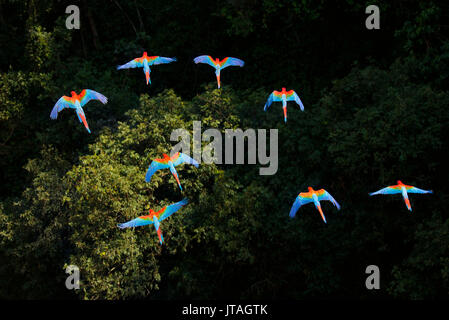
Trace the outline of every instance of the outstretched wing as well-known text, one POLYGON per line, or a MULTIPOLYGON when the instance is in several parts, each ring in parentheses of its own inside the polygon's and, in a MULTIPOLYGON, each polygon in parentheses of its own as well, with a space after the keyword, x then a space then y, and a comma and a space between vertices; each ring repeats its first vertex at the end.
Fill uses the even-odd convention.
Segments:
POLYGON ((425 190, 417 188, 413 186, 407 186, 407 188, 406 188, 408 193, 421 193, 419 194, 433 193, 433 191, 431 190, 425 190))
POLYGON ((326 200, 330 201, 336 206, 338 210, 340 209, 340 205, 337 202, 326 190, 322 189, 321 189, 317 191, 318 200, 323 201, 321 200, 326 200))
POLYGON ((197 161, 183 153, 177 152, 172 158, 171 156, 171 161, 172 161, 174 166, 181 165, 179 164, 186 163, 191 164, 195 166, 196 167, 200 166, 199 165, 197 161))
POLYGON ((159 220, 160 221, 161 221, 167 218, 188 203, 188 199, 187 198, 183 199, 183 200, 168 206, 164 207, 161 211, 158 218, 159 220))
POLYGON ((264 111, 265 111, 271 106, 272 102, 277 101, 282 101, 281 96, 280 96, 278 91, 273 91, 268 98, 268 99, 264 107, 264 111))
POLYGON ((296 198, 296 199, 291 208, 289 215, 292 219, 294 217, 297 211, 301 206, 306 204, 312 202, 313 200, 310 194, 311 193, 300 193, 296 198))
POLYGON ((369 193, 370 196, 374 195, 383 194, 395 194, 402 193, 401 188, 398 186, 390 186, 379 190, 375 192, 369 193))
POLYGON ((237 58, 229 57, 225 58, 220 62, 220 66, 222 70, 223 69, 229 66, 238 66, 243 67, 244 65, 244 61, 237 58))
POLYGON ((106 104, 108 100, 107 99, 104 95, 93 90, 87 89, 83 89, 79 96, 80 98, 80 105, 83 106, 92 100, 98 100, 104 104, 106 104))
POLYGON ((152 161, 146 173, 145 180, 146 182, 150 182, 152 176, 156 171, 161 169, 165 169, 169 167, 168 164, 162 163, 156 159, 152 161))
POLYGON ((295 101, 300 107, 302 111, 304 111, 304 107, 302 102, 299 97, 296 93, 295 91, 291 90, 289 91, 288 91, 286 95, 287 101, 295 101))
POLYGON ((146 225, 153 224, 153 220, 147 215, 148 216, 142 216, 129 221, 125 223, 119 224, 117 226, 122 229, 124 228, 128 228, 142 226, 146 225))
POLYGON ((52 119, 57 119, 57 116, 60 111, 66 108, 74 107, 74 105, 70 100, 70 98, 66 96, 62 96, 56 103, 51 112, 50 117, 52 119))
POLYGON ((132 60, 125 64, 117 66, 118 71, 120 69, 134 68, 141 67, 143 66, 143 59, 141 58, 136 58, 132 60))
POLYGON ((208 64, 215 68, 216 65, 211 56, 207 55, 202 55, 195 58, 194 57, 194 61, 197 65, 199 63, 203 63, 208 64))
POLYGON ((150 65, 156 65, 169 63, 177 61, 177 59, 175 58, 163 57, 157 56, 155 57, 150 57, 150 65), (154 59, 151 59, 152 58, 154 59))

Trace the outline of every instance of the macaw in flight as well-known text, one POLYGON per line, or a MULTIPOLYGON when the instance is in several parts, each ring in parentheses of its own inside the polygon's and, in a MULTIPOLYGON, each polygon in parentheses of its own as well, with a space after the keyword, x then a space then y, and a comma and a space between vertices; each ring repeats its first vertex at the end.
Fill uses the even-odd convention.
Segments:
POLYGON ((336 206, 338 210, 340 210, 340 206, 336 201, 326 190, 322 189, 318 190, 314 190, 312 187, 308 187, 308 192, 303 192, 298 195, 290 210, 290 217, 293 218, 299 208, 303 205, 308 203, 313 202, 318 210, 324 222, 326 223, 326 219, 321 208, 320 201, 327 200, 332 202, 336 206))
POLYGON ((152 176, 157 170, 169 168, 171 172, 175 178, 182 192, 182 186, 181 186, 175 166, 177 166, 183 163, 193 164, 197 169, 199 165, 197 161, 183 153, 178 152, 171 157, 164 153, 162 159, 154 159, 151 163, 146 173, 145 180, 146 182, 150 182, 152 176))
POLYGON ((72 96, 73 97, 63 96, 57 101, 50 114, 50 118, 54 120, 57 119, 57 116, 60 111, 66 108, 70 108, 75 109, 75 111, 78 116, 79 121, 83 123, 88 132, 91 133, 91 132, 87 123, 85 114, 82 107, 86 104, 91 100, 98 100, 104 104, 106 104, 108 100, 105 96, 93 90, 87 89, 83 89, 79 95, 74 91, 70 91, 72 96))
POLYGON ((146 85, 151 84, 150 75, 151 69, 150 71, 150 66, 152 65, 156 65, 170 63, 178 60, 175 59, 177 58, 172 58, 157 56, 147 56, 147 52, 144 52, 142 57, 136 58, 127 63, 123 65, 118 66, 117 69, 125 69, 132 68, 143 67, 143 71, 145 75, 146 79, 146 85))
POLYGON ((407 207, 409 211, 412 211, 410 201, 408 197, 408 193, 421 193, 419 194, 433 193, 433 191, 431 190, 424 190, 417 188, 416 187, 403 184, 399 179, 396 184, 398 185, 389 186, 372 193, 369 193, 370 196, 381 194, 395 194, 402 193, 403 198, 407 207))
POLYGON ((268 99, 264 107, 264 111, 265 111, 269 108, 273 101, 282 101, 284 114, 284 122, 287 122, 287 101, 295 101, 300 107, 302 112, 303 110, 304 112, 304 107, 299 97, 294 90, 292 90, 286 91, 286 88, 282 88, 282 91, 273 91, 268 98, 268 99))
POLYGON ((118 224, 118 227, 122 229, 147 225, 154 224, 157 234, 159 238, 160 244, 162 244, 164 240, 161 231, 160 227, 160 223, 188 203, 188 199, 186 198, 181 201, 168 206, 164 206, 163 208, 156 212, 151 209, 149 211, 149 215, 141 216, 122 224, 118 224))
POLYGON ((240 60, 241 59, 231 57, 227 57, 220 61, 217 57, 215 60, 210 56, 208 55, 202 55, 195 58, 194 61, 196 64, 201 63, 209 64, 211 66, 215 68, 215 74, 217 79, 218 87, 219 89, 220 87, 220 71, 225 68, 229 66, 238 66, 243 67, 244 65, 244 61, 240 60))

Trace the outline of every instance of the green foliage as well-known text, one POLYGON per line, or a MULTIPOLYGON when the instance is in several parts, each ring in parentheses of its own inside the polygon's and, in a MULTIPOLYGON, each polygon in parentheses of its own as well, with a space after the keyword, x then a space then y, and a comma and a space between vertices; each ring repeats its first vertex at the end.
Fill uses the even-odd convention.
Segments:
POLYGON ((413 249, 409 257, 400 265, 393 268, 393 280, 389 289, 392 295, 396 297, 412 299, 434 299, 438 297, 449 295, 448 251, 449 245, 448 241, 449 231, 448 219, 444 221, 436 216, 429 221, 419 225, 413 240, 416 244, 413 249))
POLYGON ((57 152, 50 148, 43 150, 39 159, 29 161, 26 168, 30 174, 34 176, 33 183, 23 193, 21 198, 6 202, 1 213, 2 231, 0 256, 9 264, 2 264, 0 271, 2 278, 2 298, 49 298, 54 295, 67 296, 67 292, 58 286, 50 285, 55 281, 64 282, 64 276, 61 269, 65 253, 66 216, 67 214, 64 195, 65 181, 61 178, 70 165, 58 156, 57 152))
POLYGON ((2 194, 4 190, 16 192, 20 188, 14 179, 22 169, 16 163, 23 163, 23 159, 30 155, 29 151, 35 147, 35 140, 30 136, 30 132, 26 129, 34 128, 36 119, 34 113, 40 109, 35 107, 48 97, 50 88, 48 83, 52 81, 51 75, 45 73, 14 71, 0 74, 0 164, 2 168, 1 177, 3 181, 9 181, 0 187, 2 194), (17 143, 21 140, 21 147, 17 149, 17 143), (31 122, 31 125, 27 128, 25 124, 31 122), (26 137, 29 139, 22 139, 26 137))
POLYGON ((51 33, 45 31, 39 26, 35 26, 29 31, 30 39, 26 49, 31 64, 36 66, 37 69, 41 69, 47 61, 51 59, 51 55, 53 52, 51 46, 51 33))
POLYGON ((444 150, 447 133, 445 128, 449 123, 449 118, 443 110, 449 101, 447 92, 436 92, 426 85, 415 84, 403 73, 398 65, 394 65, 387 71, 370 68, 361 71, 355 70, 342 80, 336 81, 333 89, 322 101, 320 108, 327 120, 324 124, 329 126, 330 135, 327 142, 329 155, 338 166, 354 180, 358 177, 366 181, 379 180, 383 184, 409 172, 421 172, 423 178, 442 169, 438 156, 444 150))

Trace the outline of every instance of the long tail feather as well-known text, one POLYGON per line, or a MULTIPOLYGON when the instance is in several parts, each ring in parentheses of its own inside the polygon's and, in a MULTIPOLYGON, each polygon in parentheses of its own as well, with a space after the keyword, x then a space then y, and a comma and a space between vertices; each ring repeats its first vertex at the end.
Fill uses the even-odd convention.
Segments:
POLYGON ((407 208, 408 208, 409 211, 412 211, 410 200, 408 198, 404 198, 405 203, 407 208))
POLYGON ((318 205, 317 208, 320 213, 321 216, 324 222, 327 223, 324 214, 320 205, 318 205))
POLYGON ((408 197, 407 191, 404 188, 402 192, 402 193, 405 204, 409 211, 413 211, 412 210, 409 198, 408 197))
POLYGON ((151 84, 150 75, 151 70, 149 66, 147 61, 145 59, 143 67, 143 71, 145 75, 146 79, 146 85, 151 84))
POLYGON ((174 166, 170 166, 170 170, 173 175, 175 178, 177 182, 179 187, 180 187, 180 188, 182 192, 182 187, 180 182, 178 176, 176 169, 175 170, 174 166))
POLYGON ((164 240, 164 239, 161 232, 161 228, 160 227, 157 231, 157 234, 159 238, 160 244, 162 244, 164 240))
POLYGON ((178 177, 176 173, 176 176, 174 173, 174 176, 182 192, 182 187, 178 177))
POLYGON ((80 122, 82 122, 89 133, 91 133, 91 132, 87 123, 86 119, 84 115, 78 112, 77 113, 78 117, 80 120, 80 122))

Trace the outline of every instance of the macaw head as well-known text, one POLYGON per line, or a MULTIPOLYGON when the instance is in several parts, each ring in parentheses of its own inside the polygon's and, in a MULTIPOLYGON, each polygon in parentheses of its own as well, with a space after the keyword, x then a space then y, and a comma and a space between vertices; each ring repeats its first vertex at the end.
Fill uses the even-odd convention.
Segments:
POLYGON ((77 95, 75 91, 71 91, 71 93, 72 97, 76 97, 77 95))
POLYGON ((146 50, 143 54, 143 57, 147 57, 147 53, 146 50))
POLYGON ((286 88, 284 86, 282 89, 282 93, 285 93, 286 92, 286 88))
POLYGON ((151 209, 149 209, 149 214, 150 218, 154 218, 152 217, 155 215, 155 211, 151 209))
POLYGON ((170 158, 167 154, 164 153, 163 155, 163 159, 167 161, 171 159, 170 158))
MULTIPOLYGON (((309 186, 308 189, 309 192, 313 193, 314 191, 314 189, 313 188, 309 186)), ((284 87, 283 89, 285 89, 284 87)))
POLYGON ((398 185, 403 185, 403 184, 399 179, 397 182, 398 185))
POLYGON ((219 64, 220 62, 220 61, 217 57, 215 60, 215 64, 219 64))

